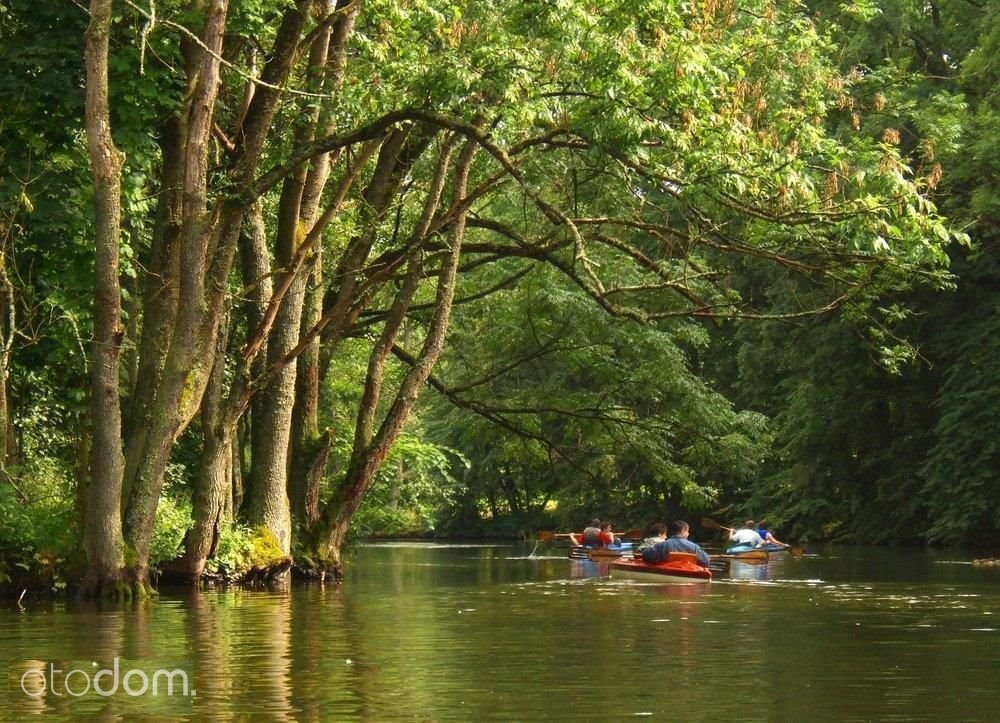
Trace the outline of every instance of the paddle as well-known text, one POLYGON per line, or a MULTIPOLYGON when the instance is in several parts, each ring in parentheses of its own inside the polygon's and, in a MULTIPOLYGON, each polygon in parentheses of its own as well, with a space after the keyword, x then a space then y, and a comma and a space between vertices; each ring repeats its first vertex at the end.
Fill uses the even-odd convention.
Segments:
POLYGON ((732 532, 734 528, 724 526, 709 518, 702 518, 701 522, 702 526, 711 529, 719 529, 728 531, 732 532))
POLYGON ((724 572, 728 571, 730 568, 730 560, 725 558, 721 558, 717 555, 711 555, 710 560, 709 569, 713 571, 724 572))
MULTIPOLYGON (((543 541, 551 541, 561 537, 570 537, 573 533, 557 533, 550 531, 541 531, 537 533, 537 539, 543 541)), ((634 528, 624 532, 615 534, 616 538, 631 540, 642 540, 642 530, 634 528)))
POLYGON ((538 534, 537 539, 543 541, 550 541, 554 540, 559 537, 569 537, 570 533, 555 533, 551 531, 539 531, 538 534))

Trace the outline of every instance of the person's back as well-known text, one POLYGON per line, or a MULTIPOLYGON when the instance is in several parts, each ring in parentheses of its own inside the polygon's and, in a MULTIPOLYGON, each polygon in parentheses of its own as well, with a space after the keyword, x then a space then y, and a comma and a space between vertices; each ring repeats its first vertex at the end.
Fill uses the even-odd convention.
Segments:
POLYGON ((596 547, 601 546, 601 521, 596 519, 591 522, 591 525, 584 529, 582 536, 582 545, 596 547))
POLYGON ((742 529, 732 531, 729 538, 737 545, 749 544, 756 548, 763 544, 763 539, 754 528, 754 522, 748 520, 742 529))
POLYGON ((641 554, 644 561, 648 563, 657 563, 664 562, 667 558, 670 552, 689 552, 696 553, 696 545, 680 538, 671 537, 659 541, 644 549, 641 554))

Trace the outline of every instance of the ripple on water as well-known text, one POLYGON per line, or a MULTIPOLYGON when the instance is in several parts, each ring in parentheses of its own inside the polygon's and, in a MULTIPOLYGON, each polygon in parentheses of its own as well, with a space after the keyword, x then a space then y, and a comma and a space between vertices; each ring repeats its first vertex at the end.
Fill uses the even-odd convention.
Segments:
MULTIPOLYGON (((768 720, 815 720, 820 709, 829 720, 976 720, 993 718, 1000 656, 994 612, 1000 608, 1000 591, 954 579, 965 568, 924 565, 908 579, 895 563, 881 566, 899 577, 876 576, 860 553, 789 563, 771 580, 715 581, 709 586, 676 586, 607 579, 596 564, 572 563, 563 557, 522 559, 510 548, 397 544, 360 549, 344 586, 305 586, 284 594, 226 591, 163 598, 157 603, 92 610, 65 605, 18 612, 0 610, 0 648, 6 656, 40 660, 95 660, 116 652, 131 661, 189 660, 195 668, 199 696, 190 709, 114 700, 122 716, 170 719, 437 720, 585 720, 604 710, 620 718, 676 715, 680 698, 684 716, 696 720, 739 720, 748 714, 768 720), (746 670, 734 676, 734 658, 745 653, 746 670), (669 678, 651 675, 660 667, 669 678)), ((100 716, 104 700, 68 712, 84 718, 100 716)), ((908 559, 891 552, 865 550, 891 561, 908 559)), ((1 709, 0 718, 29 711, 1 709)))

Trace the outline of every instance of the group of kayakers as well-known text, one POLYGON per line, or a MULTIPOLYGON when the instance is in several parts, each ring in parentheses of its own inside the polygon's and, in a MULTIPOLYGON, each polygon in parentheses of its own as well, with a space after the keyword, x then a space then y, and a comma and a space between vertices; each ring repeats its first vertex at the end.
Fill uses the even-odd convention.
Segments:
MULTIPOLYGON (((699 545, 688 539, 690 531, 690 525, 682 520, 676 520, 668 526, 660 521, 651 527, 652 536, 647 538, 636 550, 647 563, 664 562, 670 552, 693 553, 697 558, 698 564, 707 568, 710 563, 710 557, 699 545)), ((605 547, 621 543, 613 533, 611 522, 594 519, 582 534, 570 534, 569 539, 573 545, 591 547, 605 547)), ((729 529, 729 539, 737 545, 752 545, 755 549, 769 543, 784 545, 773 536, 766 521, 755 524, 753 520, 747 520, 743 528, 737 529, 729 529)))
POLYGON ((751 545, 756 548, 768 543, 780 545, 786 544, 776 539, 769 529, 767 521, 761 521, 757 526, 753 520, 747 520, 743 528, 737 529, 733 529, 729 531, 729 539, 738 545, 744 544, 751 545))

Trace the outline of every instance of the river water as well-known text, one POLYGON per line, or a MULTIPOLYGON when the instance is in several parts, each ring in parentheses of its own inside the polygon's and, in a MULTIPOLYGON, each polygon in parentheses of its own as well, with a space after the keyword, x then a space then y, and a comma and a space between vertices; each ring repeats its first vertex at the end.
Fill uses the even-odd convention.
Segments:
POLYGON ((8 679, 0 719, 20 719, 34 712, 110 718, 471 721, 482 720, 621 720, 668 716, 685 720, 996 720, 1000 711, 1000 569, 975 568, 962 553, 817 546, 802 557, 780 556, 763 567, 739 564, 707 585, 648 584, 609 578, 606 565, 568 560, 557 547, 504 545, 397 543, 360 546, 352 556, 344 585, 298 585, 284 591, 211 590, 199 593, 164 591, 159 601, 99 606, 64 602, 0 605, 0 659, 7 663, 8 679))

